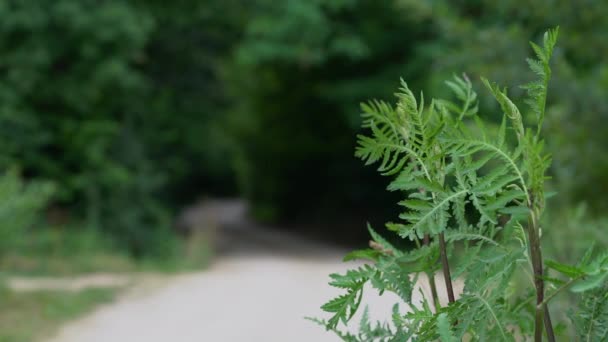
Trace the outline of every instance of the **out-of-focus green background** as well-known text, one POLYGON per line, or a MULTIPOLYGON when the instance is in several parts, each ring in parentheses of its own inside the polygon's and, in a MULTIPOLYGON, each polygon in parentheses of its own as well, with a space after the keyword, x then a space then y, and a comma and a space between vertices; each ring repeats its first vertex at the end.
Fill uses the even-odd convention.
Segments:
MULTIPOLYGON (((9 254, 16 245, 28 244, 35 249, 52 230, 68 234, 92 230, 134 257, 165 257, 174 252, 172 224, 177 210, 201 197, 244 196, 250 201, 254 217, 264 221, 332 227, 346 240, 366 234, 360 221, 384 219, 392 214, 394 200, 383 189, 386 182, 353 158, 354 138, 359 126, 358 103, 371 98, 390 99, 401 76, 414 88, 439 97, 447 93, 442 81, 455 73, 466 72, 477 84, 480 74, 505 85, 523 84, 532 77, 524 61, 531 51, 525 41, 538 39, 546 28, 561 24, 561 37, 556 54, 545 135, 554 155, 552 185, 560 194, 551 204, 556 213, 585 202, 587 218, 606 209, 605 193, 608 189, 608 102, 605 97, 608 90, 608 3, 601 1, 417 1, 400 0, 178 1, 57 1, 2 1, 0 7, 0 160, 7 189, 25 181, 25 190, 3 190, 5 213, 1 254, 9 254), (11 224, 19 212, 9 206, 42 210, 37 226, 11 224)), ((498 112, 489 96, 482 96, 481 111, 490 117, 498 112)), ((517 97, 522 90, 511 86, 511 94, 517 97)))
MULTIPOLYGON (((0 157, 3 173, 2 256, 17 248, 43 248, 50 232, 78 233, 93 231, 133 257, 166 257, 174 251, 172 224, 177 210, 201 197, 243 196, 250 201, 254 218, 269 222, 331 226, 346 240, 366 234, 359 220, 380 220, 392 214, 394 200, 383 189, 386 182, 353 158, 354 137, 359 127, 358 103, 371 98, 389 99, 401 76, 415 89, 439 96, 447 93, 442 81, 454 73, 466 72, 476 83, 480 74, 506 85, 523 84, 532 77, 523 59, 531 52, 525 41, 537 39, 546 28, 561 24, 561 36, 555 60, 545 135, 555 158, 551 183, 560 196, 550 204, 558 213, 585 202, 587 219, 606 210, 605 193, 608 189, 608 102, 605 97, 608 90, 608 3, 601 1, 412 1, 317 0, 259 1, 86 1, 59 0, 55 1, 3 1, 0 5, 0 157), (31 211, 44 213, 32 227, 31 211)), ((482 111, 491 117, 498 111, 488 96, 482 96, 482 111)), ((517 97, 522 90, 511 86, 511 94, 517 97)))
MULTIPOLYGON (((608 2, 585 0, 503 1, 381 0, 204 0, 144 0, 117 1, 78 0, 30 1, 8 0, 0 2, 0 252, 0 272, 69 272, 112 265, 128 268, 130 262, 180 260, 183 247, 175 228, 175 217, 182 207, 203 198, 244 197, 249 201, 253 218, 288 229, 315 227, 315 234, 348 243, 365 240, 365 221, 381 222, 394 216, 396 197, 384 190, 387 181, 352 156, 359 123, 358 103, 371 98, 391 100, 400 77, 429 97, 449 95, 442 81, 464 71, 474 82, 481 97, 481 112, 489 118, 498 118, 497 107, 478 84, 481 74, 504 85, 524 84, 533 77, 524 60, 532 52, 526 41, 540 39, 543 30, 560 24, 560 37, 554 60, 545 136, 554 157, 551 186, 559 195, 551 200, 545 230, 547 248, 564 257, 577 255, 591 240, 608 247, 605 193, 608 189, 608 37, 608 2)), ((514 85, 508 89, 515 98, 523 93, 514 85)))

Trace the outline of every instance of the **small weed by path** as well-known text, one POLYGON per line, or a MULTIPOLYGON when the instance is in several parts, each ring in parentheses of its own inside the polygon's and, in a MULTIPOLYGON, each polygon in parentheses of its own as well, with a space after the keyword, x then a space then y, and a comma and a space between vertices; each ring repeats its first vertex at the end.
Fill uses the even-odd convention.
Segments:
POLYGON ((62 323, 75 318, 89 311, 98 304, 109 302, 114 299, 118 289, 114 288, 104 288, 102 289, 89 289, 77 292, 51 291, 45 291, 22 293, 17 293, 4 289, 0 289, 0 300, 2 304, 0 308, 0 342, 27 342, 34 341, 40 338, 51 336, 62 323))

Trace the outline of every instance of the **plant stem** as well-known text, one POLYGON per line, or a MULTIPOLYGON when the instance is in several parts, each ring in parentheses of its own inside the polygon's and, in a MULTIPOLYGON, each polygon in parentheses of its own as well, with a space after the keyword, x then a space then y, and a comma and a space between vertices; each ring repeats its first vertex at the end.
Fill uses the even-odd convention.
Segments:
POLYGON ((535 326, 534 342, 542 342, 543 328, 546 329, 550 341, 554 341, 554 334, 549 313, 544 302, 544 292, 543 267, 542 255, 540 243, 539 228, 535 210, 532 207, 532 202, 529 202, 530 214, 528 229, 530 255, 535 278, 534 279, 536 294, 535 326))
POLYGON ((551 320, 550 315, 547 304, 545 304, 544 306, 543 304, 544 314, 544 320, 545 328, 549 342, 555 342, 555 337, 551 320))
POLYGON ((580 279, 585 275, 583 274, 571 279, 567 282, 561 286, 552 293, 543 299, 543 302, 539 305, 541 305, 544 311, 544 322, 547 335, 549 342, 555 342, 555 337, 549 311, 548 306, 549 301, 563 290, 570 286, 571 284, 580 279))
MULTIPOLYGON (((435 306, 435 311, 437 312, 440 306, 437 289, 435 281, 434 273, 432 272, 427 272, 427 276, 429 281, 429 285, 430 287, 433 300, 434 308, 435 306)), ((430 245, 430 238, 429 234, 425 234, 424 237, 424 243, 425 247, 430 245)))
MULTIPOLYGON (((536 300, 537 306, 535 312, 535 335, 534 342, 542 342, 543 318, 543 314, 542 303, 544 299, 544 283, 542 279, 542 266, 539 267, 540 251, 536 242, 535 234, 530 234, 530 252, 534 274, 534 278, 536 294, 536 300)), ((533 229, 531 226, 529 230, 533 229)))
POLYGON ((443 232, 439 234, 439 238, 440 254, 442 267, 449 303, 455 302, 455 298, 453 289, 452 284, 450 271, 445 240, 444 234, 443 232))

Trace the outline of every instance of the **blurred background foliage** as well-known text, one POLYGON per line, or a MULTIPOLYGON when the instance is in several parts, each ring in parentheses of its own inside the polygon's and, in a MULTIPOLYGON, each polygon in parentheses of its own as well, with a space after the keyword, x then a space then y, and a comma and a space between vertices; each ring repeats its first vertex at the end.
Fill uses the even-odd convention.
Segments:
MULTIPOLYGON (((71 0, 37 1, 7 0, 0 2, 0 124, 0 164, 6 172, 0 183, 53 184, 54 196, 37 205, 44 213, 37 229, 91 230, 135 257, 165 257, 175 250, 172 226, 178 209, 205 196, 244 196, 250 201, 253 215, 259 220, 282 223, 283 227, 316 226, 337 237, 346 231, 350 240, 365 237, 364 221, 384 221, 394 212, 396 199, 383 190, 387 182, 353 158, 355 136, 359 126, 358 103, 371 98, 390 100, 401 76, 413 87, 438 97, 449 94, 442 82, 454 73, 466 72, 483 95, 478 79, 481 74, 501 84, 524 84, 532 78, 524 59, 531 53, 523 42, 539 39, 545 28, 561 25, 545 133, 554 155, 552 186, 561 194, 551 203, 557 211, 586 202, 582 219, 589 221, 606 209, 605 193, 608 188, 608 101, 604 98, 608 90, 608 3, 604 1, 541 0, 537 1, 357 0, 235 0, 177 1, 146 0, 71 0)), ((497 107, 488 96, 482 96, 482 113, 497 113, 497 107)), ((510 93, 517 97, 523 91, 513 86, 510 93)), ((26 185, 23 196, 31 196, 26 185)))

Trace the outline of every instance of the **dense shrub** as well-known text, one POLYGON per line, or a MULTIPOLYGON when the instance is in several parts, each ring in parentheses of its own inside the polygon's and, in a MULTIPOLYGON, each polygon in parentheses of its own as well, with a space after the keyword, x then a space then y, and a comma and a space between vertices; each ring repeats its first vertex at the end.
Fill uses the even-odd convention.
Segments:
POLYGON ((167 253, 167 239, 171 237, 171 210, 205 191, 231 193, 234 189, 229 166, 230 158, 225 158, 219 121, 222 103, 222 91, 212 92, 216 88, 215 60, 231 41, 230 21, 224 18, 223 26, 217 24, 214 8, 192 3, 181 3, 168 6, 161 2, 117 1, 79 1, 61 0, 49 2, 4 1, 0 5, 0 71, 0 168, 19 165, 26 177, 51 180, 58 185, 53 204, 54 211, 63 211, 73 226, 85 226, 106 231, 135 255, 163 255, 167 253), (214 44, 225 45, 214 49, 208 49, 214 44))
POLYGON ((8 253, 23 246, 21 241, 29 234, 34 223, 40 223, 42 211, 47 204, 50 196, 54 190, 51 184, 38 182, 25 185, 14 169, 0 175, 0 259, 8 253))

